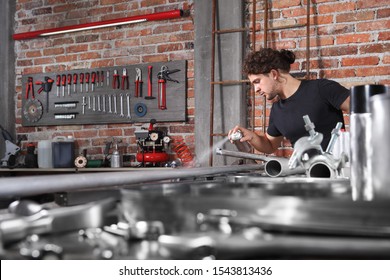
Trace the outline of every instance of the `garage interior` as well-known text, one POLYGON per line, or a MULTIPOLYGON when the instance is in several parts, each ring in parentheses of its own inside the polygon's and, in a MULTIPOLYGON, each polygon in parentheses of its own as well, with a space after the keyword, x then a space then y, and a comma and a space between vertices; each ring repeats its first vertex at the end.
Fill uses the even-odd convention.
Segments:
MULTIPOLYGON (((390 1, 336 0, 222 0, 105 0, 47 1, 2 1, 0 19, 3 30, 0 35, 0 77, 3 82, 0 87, 0 159, 0 258, 5 259, 385 259, 390 258, 389 225, 390 180, 386 175, 390 154, 386 138, 390 136, 389 118, 390 51, 390 1), (290 73, 299 80, 330 79, 363 96, 380 95, 383 99, 374 111, 359 115, 369 120, 363 126, 361 142, 353 140, 355 119, 351 112, 343 112, 345 127, 343 138, 343 158, 336 159, 332 152, 323 152, 312 161, 299 158, 301 168, 293 170, 287 166, 298 151, 286 138, 274 154, 264 154, 228 138, 229 130, 238 125, 260 134, 267 131, 272 103, 256 93, 242 68, 247 54, 264 48, 292 50, 296 57, 290 73), (359 158, 351 162, 351 154, 359 158)), ((303 153, 314 147, 307 143, 303 153)))

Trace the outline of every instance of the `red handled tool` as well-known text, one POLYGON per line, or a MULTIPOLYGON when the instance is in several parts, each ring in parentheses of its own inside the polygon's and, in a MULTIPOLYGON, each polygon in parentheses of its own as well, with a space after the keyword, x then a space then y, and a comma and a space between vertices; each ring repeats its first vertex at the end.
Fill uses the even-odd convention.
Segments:
POLYGON ((101 77, 100 81, 101 83, 101 87, 103 87, 104 83, 104 71, 101 71, 101 77))
POLYGON ((74 73, 73 76, 73 92, 76 93, 76 88, 78 76, 77 73, 74 73))
POLYGON ((85 76, 85 87, 87 93, 89 91, 89 87, 90 73, 86 73, 85 76))
POLYGON ((135 71, 136 71, 135 86, 135 97, 142 97, 142 82, 143 84, 142 77, 142 73, 140 68, 136 68, 135 71))
MULTIPOLYGON (((42 85, 41 86, 38 91, 39 95, 42 91, 45 91, 46 93, 46 112, 49 112, 49 92, 51 91, 52 87, 52 85, 54 82, 55 81, 48 77, 45 77, 45 82, 39 81, 35 82, 35 84, 40 85, 42 85)), ((58 76, 57 79, 58 81, 58 76)), ((58 85, 57 88, 58 90, 58 85)))
POLYGON ((129 79, 128 77, 126 68, 123 68, 122 77, 121 84, 121 88, 122 90, 129 89, 129 79))
POLYGON ((72 76, 73 75, 69 74, 67 76, 67 86, 68 84, 67 92, 68 96, 70 96, 71 90, 72 76))
POLYGON ((96 74, 96 88, 99 87, 100 83, 100 78, 99 71, 97 71, 96 74))
POLYGON ((64 74, 63 73, 61 82, 62 88, 62 95, 64 98, 65 94, 65 89, 67 76, 64 74))
POLYGON ((59 91, 61 84, 61 75, 57 75, 56 78, 56 85, 57 87, 56 96, 59 97, 59 91))
POLYGON ((156 98, 152 96, 152 70, 153 66, 149 65, 148 68, 148 95, 144 97, 146 98, 144 99, 154 99, 156 98))
POLYGON ((179 81, 171 79, 169 76, 172 72, 173 73, 180 71, 180 69, 171 70, 170 71, 166 65, 162 66, 160 71, 157 76, 158 80, 158 108, 161 110, 165 110, 167 109, 166 100, 166 83, 167 81, 171 81, 177 83, 179 83, 179 81))
POLYGON ((120 88, 119 79, 119 75, 117 70, 114 70, 113 77, 112 88, 114 89, 118 89, 120 88))
POLYGON ((80 93, 84 92, 83 91, 84 76, 84 73, 80 73, 79 82, 80 80, 80 93))

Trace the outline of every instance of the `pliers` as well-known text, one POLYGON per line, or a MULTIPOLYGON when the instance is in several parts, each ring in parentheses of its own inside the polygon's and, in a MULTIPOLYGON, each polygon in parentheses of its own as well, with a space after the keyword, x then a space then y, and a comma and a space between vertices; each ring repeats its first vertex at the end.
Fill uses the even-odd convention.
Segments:
POLYGON ((122 90, 129 89, 129 79, 128 77, 126 68, 123 68, 122 77, 121 84, 121 88, 122 90))
POLYGON ((113 75, 113 81, 112 86, 113 84, 113 89, 114 89, 118 88, 118 90, 120 86, 119 83, 119 75, 117 70, 114 70, 113 75))
POLYGON ((135 85, 135 97, 142 97, 142 82, 143 84, 142 77, 142 73, 140 68, 136 68, 135 70, 136 72, 135 85))
POLYGON ((26 92, 25 97, 27 100, 29 97, 30 92, 31 92, 32 98, 33 100, 35 97, 34 92, 33 81, 33 77, 28 77, 26 88, 26 92))

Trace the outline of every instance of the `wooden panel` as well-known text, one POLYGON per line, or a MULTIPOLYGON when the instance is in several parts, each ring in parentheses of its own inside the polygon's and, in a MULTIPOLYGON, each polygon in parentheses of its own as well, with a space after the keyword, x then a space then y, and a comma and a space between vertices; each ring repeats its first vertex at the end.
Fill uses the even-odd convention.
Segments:
POLYGON ((186 121, 186 94, 187 90, 186 75, 187 64, 185 60, 177 61, 147 64, 142 64, 92 69, 80 69, 64 72, 34 74, 22 76, 22 126, 38 126, 84 124, 125 123, 146 122, 155 119, 159 122, 186 121), (177 69, 181 71, 170 74, 170 78, 179 82, 166 81, 166 110, 158 109, 158 80, 157 75, 164 65, 171 71, 177 69), (99 79, 99 85, 95 83, 93 92, 90 77, 89 89, 87 93, 85 81, 81 93, 79 78, 81 73, 99 73, 103 70, 104 79, 103 86, 100 85, 102 79, 99 79), (66 75, 75 73, 78 75, 78 79, 75 93, 73 86, 73 76, 68 96, 68 85, 58 87, 59 93, 57 97, 56 75, 66 75), (113 81, 114 69, 119 73, 118 82, 122 83, 122 72, 125 67, 129 80, 129 89, 113 89, 113 81), (41 85, 34 84, 38 81, 45 82, 45 76, 54 80, 49 96, 49 106, 47 107, 46 94, 43 90, 39 95, 38 91, 41 85), (142 70, 142 96, 135 98, 135 89, 136 67, 142 70), (30 92, 29 98, 25 99, 28 77, 32 77, 35 96, 34 102, 30 92), (152 66, 152 95, 155 99, 145 99, 148 95, 148 66, 152 66), (146 108, 146 114, 142 116, 134 111, 137 104, 140 109, 146 108), (34 110, 37 104, 42 104, 42 112, 34 110), (128 118, 128 107, 126 95, 129 95, 130 118, 128 118), (116 100, 116 114, 114 108, 114 100, 116 100), (109 83, 107 83, 107 73, 109 73, 109 83), (109 108, 110 100, 111 98, 111 111, 109 108))

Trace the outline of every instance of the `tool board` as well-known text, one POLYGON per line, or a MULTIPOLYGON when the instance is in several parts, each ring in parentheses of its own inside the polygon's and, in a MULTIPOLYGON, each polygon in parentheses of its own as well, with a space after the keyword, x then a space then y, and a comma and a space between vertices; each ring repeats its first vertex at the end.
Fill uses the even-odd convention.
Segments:
POLYGON ((104 67, 96 69, 81 69, 59 72, 22 75, 22 126, 38 126, 86 124, 126 123, 147 122, 154 118, 158 122, 186 121, 187 79, 187 60, 129 65, 110 67, 104 67), (141 80, 137 98, 135 81, 139 70, 141 71, 141 80), (162 69, 167 69, 171 72, 166 80, 157 75, 162 69), (164 83, 160 82, 165 80, 165 101, 162 98, 162 90, 164 83), (124 68, 126 69, 128 80, 122 77, 124 68), (92 85, 92 76, 95 72, 95 83, 92 85), (84 83, 80 84, 80 78, 84 74, 84 83), (50 93, 44 92, 49 88, 52 81, 50 93), (89 81, 87 86, 86 79, 88 73, 89 81), (76 83, 74 83, 74 75, 77 75, 76 83), (63 86, 63 76, 67 77, 63 86), (60 84, 57 86, 58 76, 60 84), (31 88, 35 94, 33 98, 31 88), (70 85, 67 78, 71 79, 70 85))

